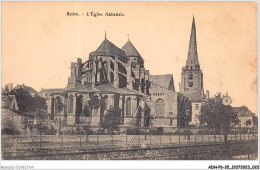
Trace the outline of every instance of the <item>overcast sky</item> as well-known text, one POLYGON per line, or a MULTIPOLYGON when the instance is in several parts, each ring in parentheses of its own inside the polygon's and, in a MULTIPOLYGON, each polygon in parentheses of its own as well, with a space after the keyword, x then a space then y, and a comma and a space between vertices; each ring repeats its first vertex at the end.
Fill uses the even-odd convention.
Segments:
POLYGON ((106 30, 108 39, 120 48, 126 43, 128 33, 131 41, 145 60, 145 68, 149 70, 151 75, 166 74, 173 74, 175 89, 179 92, 179 84, 181 77, 181 70, 186 63, 193 13, 195 17, 199 63, 204 75, 204 90, 209 90, 212 97, 217 92, 225 93, 227 90, 233 101, 232 106, 247 105, 253 112, 257 113, 258 63, 258 41, 257 2, 127 2, 2 2, 2 87, 7 83, 23 83, 34 88, 39 91, 43 88, 62 88, 66 86, 70 71, 70 62, 74 62, 80 57, 84 62, 88 57, 90 52, 96 50, 103 40, 106 30), (103 12, 103 16, 98 17, 86 16, 86 12, 103 12), (122 12, 126 16, 104 16, 106 12, 122 12), (77 12, 82 16, 66 16, 66 12, 77 12))

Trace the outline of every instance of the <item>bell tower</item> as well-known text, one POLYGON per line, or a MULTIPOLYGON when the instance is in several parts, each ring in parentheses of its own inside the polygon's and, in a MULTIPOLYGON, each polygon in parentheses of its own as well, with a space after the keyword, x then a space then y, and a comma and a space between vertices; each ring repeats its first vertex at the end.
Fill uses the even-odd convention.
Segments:
POLYGON ((198 57, 197 49, 196 34, 195 20, 193 15, 192 27, 191 30, 189 46, 188 54, 188 58, 187 58, 185 67, 182 68, 181 78, 180 93, 181 93, 192 100, 190 101, 200 101, 204 99, 203 80, 203 74, 199 64, 198 57))

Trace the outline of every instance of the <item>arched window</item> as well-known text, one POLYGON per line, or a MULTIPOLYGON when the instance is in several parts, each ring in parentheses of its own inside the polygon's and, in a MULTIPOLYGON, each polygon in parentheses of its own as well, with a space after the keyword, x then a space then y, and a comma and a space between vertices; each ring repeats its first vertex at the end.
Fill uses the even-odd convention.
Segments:
POLYGON ((104 96, 104 110, 108 110, 109 109, 108 102, 108 96, 106 96, 108 95, 104 96))
POLYGON ((131 98, 127 98, 126 103, 126 116, 128 116, 126 117, 131 116, 131 98))
POLYGON ((71 96, 73 95, 69 96, 69 104, 68 107, 69 105, 68 112, 72 114, 73 112, 73 96, 71 96))
POLYGON ((87 78, 86 74, 84 74, 82 75, 81 84, 83 84, 87 83, 87 78))
POLYGON ((78 124, 80 123, 80 116, 82 113, 82 106, 83 96, 81 95, 77 97, 76 100, 76 112, 75 119, 75 123, 78 124))
POLYGON ((114 75, 112 71, 111 73, 111 77, 110 78, 112 83, 114 80, 114 75))
POLYGON ((55 113, 59 113, 60 112, 62 108, 60 107, 62 107, 61 98, 59 96, 55 98, 55 113))
POLYGON ((76 105, 77 109, 77 114, 79 114, 79 116, 82 112, 83 101, 83 97, 81 94, 78 98, 77 96, 77 107, 76 105))
POLYGON ((100 71, 98 71, 97 74, 97 80, 99 83, 100 79, 100 71))
POLYGON ((103 65, 103 69, 104 73, 103 72, 104 76, 103 74, 104 80, 106 80, 108 79, 108 74, 109 68, 108 70, 108 65, 107 61, 104 61, 102 65, 103 65))
POLYGON ((161 99, 158 99, 155 103, 155 112, 157 116, 164 116, 165 110, 165 104, 164 100, 160 98, 161 99))

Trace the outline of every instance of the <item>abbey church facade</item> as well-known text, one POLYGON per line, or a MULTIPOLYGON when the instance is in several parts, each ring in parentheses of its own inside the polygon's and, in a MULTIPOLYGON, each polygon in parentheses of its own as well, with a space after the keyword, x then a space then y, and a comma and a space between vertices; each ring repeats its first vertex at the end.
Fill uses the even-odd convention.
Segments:
POLYGON ((77 58, 77 62, 71 62, 71 74, 68 80, 67 88, 61 89, 43 89, 40 93, 43 97, 48 98, 48 109, 51 114, 51 119, 59 119, 61 118, 65 125, 72 125, 89 123, 92 127, 96 127, 98 128, 105 115, 110 108, 120 108, 121 112, 120 116, 120 124, 126 127, 130 126, 144 126, 144 110, 145 104, 149 95, 150 82, 149 81, 149 70, 145 70, 143 59, 129 39, 121 49, 116 46, 105 37, 105 38, 99 47, 94 51, 89 54, 89 58, 83 62, 81 58, 77 58), (62 112, 58 113, 57 103, 61 103, 65 106, 62 112), (93 100, 96 104, 96 106, 90 105, 93 100), (86 115, 86 110, 90 110, 90 113, 86 115))
POLYGON ((71 72, 68 80, 67 87, 59 89, 42 89, 38 94, 45 98, 48 106, 48 111, 52 120, 62 121, 64 126, 74 126, 88 123, 92 128, 99 128, 102 121, 110 108, 120 108, 120 114, 116 116, 120 118, 120 126, 124 128, 137 126, 144 127, 146 123, 145 114, 145 107, 149 107, 152 118, 151 126, 172 129, 184 125, 188 118, 183 119, 188 112, 190 113, 190 119, 194 124, 198 124, 198 117, 202 103, 206 101, 203 88, 203 74, 200 68, 198 59, 196 37, 195 22, 193 17, 188 56, 185 67, 182 68, 180 92, 175 91, 173 76, 172 74, 162 75, 150 75, 148 70, 146 70, 144 60, 132 43, 129 39, 121 49, 116 46, 105 37, 103 41, 97 49, 89 54, 88 60, 84 61, 79 57, 76 62, 71 62, 71 72), (64 108, 60 113, 57 103, 62 103, 64 108))

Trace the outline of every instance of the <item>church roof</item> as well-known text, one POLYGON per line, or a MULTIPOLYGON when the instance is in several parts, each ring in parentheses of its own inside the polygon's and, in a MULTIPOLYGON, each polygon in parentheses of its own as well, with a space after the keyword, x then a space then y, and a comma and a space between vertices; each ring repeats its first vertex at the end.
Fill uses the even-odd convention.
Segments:
POLYGON ((126 88, 115 88, 112 83, 108 83, 106 84, 102 84, 95 87, 92 87, 91 84, 81 85, 78 86, 74 88, 67 88, 66 91, 71 92, 82 92, 82 93, 86 92, 105 93, 116 93, 128 95, 139 95, 144 96, 146 95, 142 93, 125 87, 126 88))
POLYGON ((127 57, 124 51, 119 48, 107 39, 105 38, 103 42, 101 44, 97 49, 97 50, 91 53, 93 55, 102 55, 115 56, 119 56, 124 58, 127 59, 127 57))
POLYGON ((63 93, 64 92, 64 88, 55 88, 51 89, 42 89, 39 93, 39 94, 46 93, 63 93))
POLYGON ((126 55, 129 57, 138 57, 143 58, 141 56, 137 50, 131 42, 129 39, 126 43, 121 49, 125 51, 126 55))
POLYGON ((149 80, 153 83, 168 89, 174 91, 175 91, 175 89, 173 79, 173 75, 171 74, 166 74, 164 75, 150 75, 149 80))

